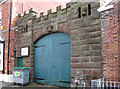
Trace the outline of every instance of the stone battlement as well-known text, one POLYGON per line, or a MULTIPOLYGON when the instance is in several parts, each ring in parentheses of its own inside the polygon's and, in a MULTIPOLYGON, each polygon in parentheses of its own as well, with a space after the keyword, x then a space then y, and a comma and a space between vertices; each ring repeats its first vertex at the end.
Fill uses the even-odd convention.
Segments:
POLYGON ((57 22, 64 22, 64 19, 68 18, 69 16, 71 20, 72 19, 78 18, 79 13, 81 17, 88 16, 88 4, 91 4, 91 9, 93 9, 97 7, 99 7, 99 3, 93 3, 89 2, 91 3, 84 2, 80 2, 78 3, 74 2, 70 2, 68 3, 67 3, 65 8, 61 9, 61 6, 56 7, 56 12, 52 12, 52 11, 51 9, 47 11, 47 15, 43 15, 45 14, 42 12, 40 14, 37 12, 32 9, 34 8, 29 9, 28 13, 26 10, 25 12, 18 15, 18 16, 21 22, 22 21, 27 21, 32 19, 36 22, 45 21, 51 19, 57 19, 55 20, 61 19, 57 22), (80 7, 81 11, 82 12, 77 11, 79 10, 74 8, 76 7, 80 7), (70 15, 73 14, 73 16, 70 15), (61 18, 65 18, 63 19, 61 18))

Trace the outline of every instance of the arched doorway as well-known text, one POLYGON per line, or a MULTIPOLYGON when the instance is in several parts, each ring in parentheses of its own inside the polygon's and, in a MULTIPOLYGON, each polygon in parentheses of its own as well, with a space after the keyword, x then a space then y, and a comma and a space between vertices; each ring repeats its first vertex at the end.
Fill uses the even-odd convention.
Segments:
POLYGON ((35 55, 34 62, 35 82, 38 83, 49 84, 59 86, 70 87, 70 82, 71 78, 70 73, 70 35, 63 33, 51 33, 53 34, 49 34, 45 36, 44 36, 41 38, 36 42, 35 43, 35 55))

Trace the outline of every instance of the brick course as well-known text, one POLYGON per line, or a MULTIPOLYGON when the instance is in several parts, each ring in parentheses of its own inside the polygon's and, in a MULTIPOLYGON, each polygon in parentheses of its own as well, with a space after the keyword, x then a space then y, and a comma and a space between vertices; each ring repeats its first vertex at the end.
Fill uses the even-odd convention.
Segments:
POLYGON ((119 81, 119 51, 120 53, 119 47, 120 49, 119 44, 119 9, 120 11, 119 7, 120 1, 119 3, 117 2, 115 3, 114 1, 114 8, 101 12, 101 22, 102 38, 102 49, 103 65, 103 77, 107 78, 107 80, 112 81, 119 81))

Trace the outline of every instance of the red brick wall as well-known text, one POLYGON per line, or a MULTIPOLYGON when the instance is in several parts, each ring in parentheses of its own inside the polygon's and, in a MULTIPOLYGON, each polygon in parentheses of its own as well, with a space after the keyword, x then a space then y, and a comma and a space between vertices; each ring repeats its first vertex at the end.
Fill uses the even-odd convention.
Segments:
POLYGON ((103 65, 103 77, 104 77, 111 81, 119 81, 119 59, 120 53, 119 55, 120 51, 120 41, 119 39, 120 35, 118 25, 119 27, 118 12, 118 8, 119 4, 118 3, 116 4, 115 2, 114 7, 115 8, 101 12, 101 21, 102 37, 102 49, 103 65))
MULTIPOLYGON (((119 4, 118 9, 119 7, 118 12, 118 23, 119 21, 118 25, 118 29, 119 39, 119 44, 120 42, 120 3, 119 1, 118 6, 119 4)), ((119 61, 119 70, 117 71, 120 71, 120 60, 119 61)), ((120 54, 120 43, 119 45, 119 54, 120 54)), ((119 82, 120 80, 120 72, 119 73, 119 82)), ((120 59, 120 55, 119 55, 119 59, 120 59)))
MULTIPOLYGON (((3 26, 2 35, 2 36, 5 40, 5 44, 4 57, 4 72, 6 75, 7 71, 7 62, 8 48, 8 36, 9 32, 8 34, 9 24, 9 15, 10 11, 9 7, 10 9, 10 4, 8 0, 6 3, 5 1, 5 3, 1 5, 2 11, 2 18, 1 25, 3 26)), ((13 45, 14 47, 13 40, 14 35, 12 30, 11 32, 10 46, 10 56, 9 61, 10 61, 9 65, 10 75, 12 73, 11 70, 11 69, 14 65, 12 64, 14 64, 14 60, 12 59, 13 55, 13 45)))

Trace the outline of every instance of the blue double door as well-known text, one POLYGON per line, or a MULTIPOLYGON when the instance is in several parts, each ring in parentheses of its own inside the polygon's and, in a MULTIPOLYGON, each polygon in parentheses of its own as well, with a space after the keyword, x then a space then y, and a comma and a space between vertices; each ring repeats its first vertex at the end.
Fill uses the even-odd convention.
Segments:
POLYGON ((68 34, 62 33, 55 33, 51 34, 44 36, 38 40, 35 44, 35 50, 34 67, 34 73, 35 71, 34 75, 35 81, 36 83, 40 83, 52 85, 67 87, 70 87, 70 82, 71 78, 69 77, 71 77, 70 72, 70 36, 68 34))

